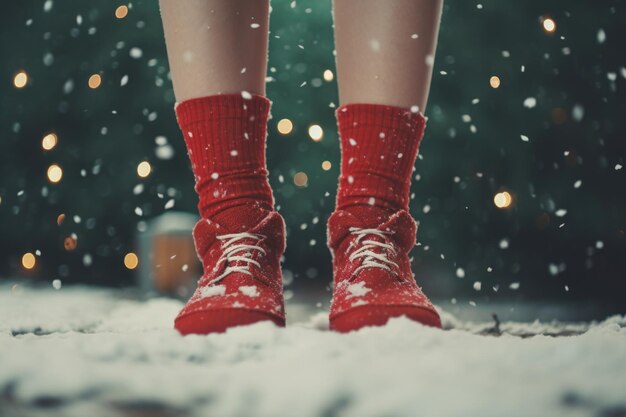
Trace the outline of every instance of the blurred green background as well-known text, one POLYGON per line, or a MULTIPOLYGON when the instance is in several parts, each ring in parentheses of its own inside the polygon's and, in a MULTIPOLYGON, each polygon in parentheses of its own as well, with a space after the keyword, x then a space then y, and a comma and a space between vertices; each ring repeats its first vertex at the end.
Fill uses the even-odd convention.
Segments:
MULTIPOLYGON (((449 0, 445 4, 428 114, 429 124, 416 167, 411 211, 420 222, 418 245, 413 254, 418 280, 435 299, 504 300, 568 300, 621 305, 626 287, 626 207, 625 114, 626 55, 622 46, 626 33, 626 1, 468 1, 449 0), (493 203, 495 194, 506 191, 513 196, 512 206, 502 210, 493 203), (554 32, 547 31, 546 17, 557 23, 554 32)), ((122 286, 133 283, 132 272, 124 267, 124 254, 135 250, 136 236, 147 220, 164 212, 166 202, 174 198, 174 209, 194 212, 197 201, 186 153, 173 113, 174 101, 157 1, 112 2, 103 0, 24 1, 4 3, 0 23, 0 213, 0 277, 122 286), (54 185, 48 181, 47 170, 54 162, 63 169, 62 180, 54 185), (42 150, 42 138, 51 132, 57 136, 58 144, 50 151, 42 150), (153 170, 146 179, 138 178, 137 165, 148 160, 153 170), (36 253, 36 267, 28 271, 22 265, 22 255, 36 253), (89 88, 88 79, 96 73, 102 78, 98 88, 89 88), (129 6, 125 18, 116 18, 117 7, 129 6), (23 89, 14 85, 28 79, 23 89), (59 226, 58 215, 66 214, 59 226)), ((272 1, 268 96, 274 101, 268 139, 270 178, 279 207, 288 224, 288 246, 284 264, 295 291, 326 288, 330 280, 330 257, 325 245, 325 222, 334 204, 339 157, 334 108, 337 103, 336 79, 325 80, 334 69, 330 0, 272 1), (295 126, 289 135, 278 134, 276 122, 287 117, 295 126), (312 123, 321 126, 325 135, 319 143, 310 139, 308 129, 312 123), (307 175, 307 187, 296 187, 293 176, 301 171, 307 175), (324 161, 331 162, 329 171, 321 168, 324 161)))

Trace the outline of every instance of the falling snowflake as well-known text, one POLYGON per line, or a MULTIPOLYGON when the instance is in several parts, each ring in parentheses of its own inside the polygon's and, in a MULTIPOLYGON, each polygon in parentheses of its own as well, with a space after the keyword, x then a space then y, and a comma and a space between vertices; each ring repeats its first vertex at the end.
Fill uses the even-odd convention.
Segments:
POLYGON ((536 98, 532 97, 529 97, 525 99, 523 103, 524 107, 531 109, 535 107, 537 103, 537 102, 536 98))

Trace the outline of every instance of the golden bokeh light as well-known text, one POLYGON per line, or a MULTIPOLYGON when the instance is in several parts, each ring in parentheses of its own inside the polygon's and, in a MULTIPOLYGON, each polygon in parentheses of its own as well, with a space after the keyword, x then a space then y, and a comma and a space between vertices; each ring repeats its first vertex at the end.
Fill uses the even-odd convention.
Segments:
POLYGON ((56 221, 59 226, 63 223, 66 217, 67 216, 63 213, 62 213, 58 215, 56 221))
POLYGON ((306 173, 302 172, 299 172, 294 175, 293 180, 294 184, 298 187, 306 187, 308 184, 308 177, 306 173))
POLYGON ((512 195, 508 192, 507 191, 503 191, 498 193, 494 195, 493 201, 496 207, 503 209, 510 207, 512 203, 513 199, 512 195))
POLYGON ((29 270, 34 268, 36 263, 36 259, 33 253, 27 252, 29 253, 25 253, 22 257, 22 265, 24 268, 29 270))
POLYGON ((152 170, 152 168, 149 162, 147 161, 143 161, 138 164, 137 169, 137 173, 139 177, 144 178, 148 177, 150 174, 152 170))
POLYGON ((50 150, 54 148, 57 145, 58 139, 57 135, 54 133, 49 133, 44 136, 42 140, 42 148, 45 150, 50 150))
POLYGON ((499 77, 494 75, 495 76, 490 77, 490 78, 489 82, 491 87, 495 89, 499 88, 501 84, 501 81, 499 77))
POLYGON ((28 82, 28 74, 24 71, 20 71, 14 76, 13 83, 16 88, 20 89, 26 86, 28 82))
POLYGON ((308 133, 310 137, 313 141, 318 142, 322 140, 324 132, 323 131, 322 127, 316 124, 314 124, 308 127, 308 133))
POLYGON ((76 249, 77 245, 77 239, 73 236, 69 236, 64 239, 64 247, 66 251, 72 251, 76 249))
POLYGON ((328 69, 324 71, 323 76, 324 80, 328 82, 332 81, 334 78, 334 73, 329 69, 328 69))
POLYGON ((90 76, 88 80, 88 86, 93 89, 97 89, 101 84, 102 80, 101 76, 98 74, 94 74, 90 76))
POLYGON ((53 164, 48 167, 47 174, 48 180, 52 183, 57 183, 61 181, 63 175, 63 171, 61 167, 57 164, 53 164))
POLYGON ((555 32, 556 28, 556 23, 552 18, 546 17, 548 18, 544 18, 542 24, 543 28, 547 33, 551 33, 555 32))
POLYGON ((135 269, 138 265, 139 264, 139 260, 138 256, 134 253, 130 252, 125 255, 124 260, 124 264, 126 268, 131 270, 135 269))
POLYGON ((287 135, 291 133, 293 129, 293 123, 288 119, 285 118, 278 121, 277 125, 277 129, 279 133, 283 135, 287 135))
POLYGON ((125 5, 120 5, 120 6, 116 8, 115 13, 116 18, 121 19, 125 18, 127 15, 129 10, 127 6, 125 5))
POLYGON ((325 160, 325 161, 322 162, 322 166, 321 164, 323 170, 326 171, 330 170, 332 167, 332 165, 330 161, 325 160))

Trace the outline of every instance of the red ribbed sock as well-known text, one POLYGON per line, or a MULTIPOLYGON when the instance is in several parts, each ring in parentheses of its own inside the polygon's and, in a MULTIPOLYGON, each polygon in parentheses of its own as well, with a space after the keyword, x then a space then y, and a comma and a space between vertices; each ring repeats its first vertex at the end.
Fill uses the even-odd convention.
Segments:
POLYGON ((376 223, 377 219, 373 219, 372 215, 378 218, 403 209, 408 211, 411 175, 425 126, 425 117, 420 113, 399 107, 370 104, 348 104, 336 109, 341 143, 341 172, 337 197, 337 210, 347 209, 362 218, 366 223, 376 223))
POLYGON ((226 94, 190 99, 179 104, 176 108, 177 118, 184 137, 195 178, 195 189, 199 197, 198 210, 203 218, 212 218, 222 225, 235 230, 244 230, 252 226, 273 208, 273 196, 267 177, 265 153, 267 129, 267 124, 271 102, 263 96, 253 95, 249 98, 245 98, 240 94, 226 94))

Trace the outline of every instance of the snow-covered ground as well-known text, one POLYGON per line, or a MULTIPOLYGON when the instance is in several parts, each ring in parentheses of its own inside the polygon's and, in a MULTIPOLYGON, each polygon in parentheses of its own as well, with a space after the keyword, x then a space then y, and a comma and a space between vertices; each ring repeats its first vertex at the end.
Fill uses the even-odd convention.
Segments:
POLYGON ((404 319, 395 319, 384 328, 369 328, 345 336, 328 331, 323 313, 311 315, 304 305, 290 305, 287 312, 293 315, 289 328, 279 330, 268 323, 234 329, 222 335, 180 337, 172 328, 172 320, 182 303, 165 297, 140 301, 116 291, 84 288, 40 289, 0 284, 0 416, 247 416, 287 417, 396 416, 590 416, 609 417, 626 415, 626 316, 616 316, 599 323, 502 323, 498 332, 492 323, 470 323, 443 313, 446 331, 423 327, 404 319), (540 333, 574 335, 565 337, 544 336, 540 333))

